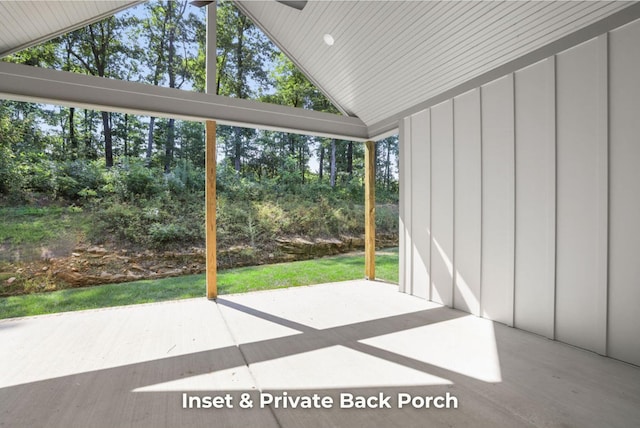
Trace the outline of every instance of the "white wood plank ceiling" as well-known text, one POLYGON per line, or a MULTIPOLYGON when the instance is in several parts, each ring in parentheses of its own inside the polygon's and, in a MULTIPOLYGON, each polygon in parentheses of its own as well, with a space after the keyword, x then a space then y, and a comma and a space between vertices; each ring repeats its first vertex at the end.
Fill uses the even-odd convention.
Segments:
POLYGON ((633 2, 578 1, 318 1, 310 0, 302 12, 271 1, 235 1, 240 7, 345 113, 357 116, 370 126, 396 115, 486 72, 557 40, 629 6, 633 2), (325 45, 323 34, 331 34, 336 42, 333 46, 325 45))
POLYGON ((37 44, 109 16, 140 1, 123 0, 95 1, 11 1, 1 0, 0 5, 0 57, 37 44))

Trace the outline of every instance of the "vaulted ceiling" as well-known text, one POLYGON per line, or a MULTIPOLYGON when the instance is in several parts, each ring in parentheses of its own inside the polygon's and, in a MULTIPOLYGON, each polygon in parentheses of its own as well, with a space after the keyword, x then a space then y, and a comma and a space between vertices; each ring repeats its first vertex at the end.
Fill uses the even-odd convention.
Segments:
POLYGON ((237 1, 241 8, 334 102, 346 114, 358 116, 368 125, 384 130, 385 121, 467 81, 598 21, 629 6, 633 2, 577 1, 309 1, 302 12, 271 1, 237 1), (332 47, 323 42, 324 34, 329 34, 335 39, 332 47))
POLYGON ((103 1, 11 1, 1 0, 0 5, 0 57, 10 54, 45 41, 100 20, 141 2, 137 1, 110 0, 103 1))
MULTIPOLYGON (((368 127, 370 136, 378 136, 393 130, 402 116, 425 108, 442 96, 463 88, 466 82, 484 83, 480 79, 527 55, 530 62, 535 61, 535 53, 541 51, 540 59, 561 50, 563 41, 575 44, 576 33, 585 40, 607 30, 613 23, 640 17, 640 4, 633 2, 609 1, 427 1, 381 0, 375 1, 309 0, 303 10, 291 8, 272 0, 235 0, 239 8, 255 22, 334 103, 346 115, 359 117, 368 127), (328 46, 323 40, 325 33, 332 36, 335 44, 328 46)), ((95 21, 135 4, 140 1, 5 1, 0 2, 0 57, 95 21)))

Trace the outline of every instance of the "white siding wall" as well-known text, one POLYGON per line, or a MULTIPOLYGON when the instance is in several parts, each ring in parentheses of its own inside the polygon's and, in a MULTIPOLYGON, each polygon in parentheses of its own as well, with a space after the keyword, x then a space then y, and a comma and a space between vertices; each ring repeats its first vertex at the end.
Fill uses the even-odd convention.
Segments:
POLYGON ((424 284, 431 282, 431 300, 636 364, 640 364, 640 261, 640 72, 640 21, 636 21, 405 119, 403 131, 401 179, 412 178, 412 184, 402 183, 401 214, 410 211, 412 231, 401 225, 411 256, 405 263, 404 285, 407 292, 430 298, 424 284))
POLYGON ((592 40, 557 56, 557 198, 556 337, 560 340, 588 349, 604 353, 606 342, 602 332, 606 325, 600 309, 601 305, 606 305, 606 282, 602 283, 600 271, 606 263, 606 251, 601 242, 602 234, 606 232, 606 223, 601 222, 602 213, 606 211, 606 194, 600 194, 601 185, 606 184, 606 174, 602 173, 601 166, 606 160, 606 139, 602 139, 601 105, 604 101, 599 90, 601 85, 598 65, 600 52, 598 40, 592 40))
POLYGON ((453 206, 453 102, 450 100, 431 108, 431 154, 432 158, 431 167, 431 221, 432 233, 430 245, 432 274, 431 275, 431 300, 449 306, 453 305, 453 246, 453 225, 454 221, 453 206))
POLYGON ((481 93, 482 135, 482 282, 482 316, 513 326, 514 266, 514 109, 513 75, 508 75, 482 87, 481 93))
POLYGON ((616 358, 640 364, 640 287, 640 209, 640 48, 640 24, 635 23, 610 34, 609 70, 610 130, 609 211, 610 215, 609 232, 609 279, 608 336, 609 354, 616 358))
POLYGON ((555 283, 555 265, 556 173, 555 116, 555 58, 551 58, 515 73, 516 149, 516 191, 517 199, 515 217, 516 233, 515 262, 515 326, 554 339, 555 283))
POLYGON ((454 307, 480 316, 481 251, 481 211, 482 207, 481 142, 480 89, 476 89, 454 99, 454 180, 455 232, 454 240, 455 246, 454 307))
POLYGON ((411 193, 413 201, 412 208, 412 226, 413 230, 412 253, 412 286, 414 295, 425 298, 430 298, 430 278, 429 274, 430 258, 430 244, 431 212, 429 191, 431 187, 430 136, 430 118, 429 111, 416 114, 411 120, 412 141, 417 142, 412 147, 411 157, 412 167, 411 172, 412 180, 411 193))

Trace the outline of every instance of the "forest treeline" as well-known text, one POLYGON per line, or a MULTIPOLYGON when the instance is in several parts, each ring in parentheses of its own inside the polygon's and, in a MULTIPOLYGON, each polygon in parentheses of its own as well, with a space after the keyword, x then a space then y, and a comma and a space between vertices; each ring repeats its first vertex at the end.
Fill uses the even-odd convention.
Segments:
MULTIPOLYGON (((95 237, 120 237, 131 244, 152 245, 198 243, 203 238, 204 127, 202 123, 2 100, 0 104, 0 194, 4 206, 32 202, 40 196, 95 209, 95 237)), ((284 233, 304 234, 327 235, 357 232, 361 226, 360 218, 363 195, 363 145, 355 142, 219 125, 217 133, 218 156, 219 234, 253 242, 257 236, 284 233), (295 216, 286 210, 298 210, 295 216)), ((193 91, 205 91, 205 12, 182 0, 151 2, 15 54, 4 60, 36 66, 193 91)), ((230 1, 219 1, 217 20, 217 68, 215 88, 217 94, 339 114, 333 105, 230 1)), ((376 160, 378 201, 397 204, 397 137, 391 137, 376 143, 376 160)))

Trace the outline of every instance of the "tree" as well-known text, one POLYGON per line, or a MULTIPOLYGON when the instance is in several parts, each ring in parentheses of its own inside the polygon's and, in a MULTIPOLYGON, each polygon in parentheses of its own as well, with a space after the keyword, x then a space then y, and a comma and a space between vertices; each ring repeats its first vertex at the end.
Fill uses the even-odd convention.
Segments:
MULTIPOLYGON (((102 77, 120 77, 122 68, 126 60, 127 49, 123 42, 122 32, 124 27, 128 25, 131 18, 113 16, 106 19, 70 33, 62 37, 66 48, 69 60, 68 66, 80 69, 89 74, 102 77)), ((113 166, 113 149, 112 130, 110 112, 101 111, 103 131, 105 163, 107 167, 113 166)))
MULTIPOLYGON (((163 84, 171 88, 181 88, 184 83, 196 74, 191 68, 198 63, 194 60, 199 53, 190 47, 190 43, 196 41, 202 26, 201 22, 193 16, 184 17, 188 4, 186 0, 164 0, 146 4, 147 16, 142 23, 141 39, 146 40, 147 48, 143 57, 143 62, 149 71, 144 80, 154 85, 163 84)), ((174 158, 175 142, 175 120, 171 119, 165 123, 168 128, 165 134, 164 156, 163 166, 165 173, 169 173, 174 158)), ((146 157, 150 163, 153 150, 154 140, 154 133, 156 129, 156 118, 151 116, 148 133, 146 157)))
MULTIPOLYGON (((229 1, 219 1, 217 16, 217 67, 216 94, 240 98, 256 98, 260 92, 268 87, 269 76, 265 66, 272 56, 273 48, 270 42, 247 17, 240 13, 233 3, 229 1)), ((255 129, 233 127, 223 133, 224 154, 231 159, 237 174, 241 172, 243 165, 243 160, 249 151, 249 146, 256 136, 255 129)), ((205 42, 201 39, 201 50, 204 50, 205 42)), ((201 85, 205 79, 200 78, 201 85)), ((202 38, 203 33, 198 34, 202 38)))
POLYGON ((397 172, 398 146, 398 136, 392 136, 379 141, 376 145, 376 171, 377 169, 376 179, 379 186, 384 190, 394 192, 397 186, 397 181, 394 176, 394 167, 397 172))
POLYGON ((136 115, 117 113, 112 113, 112 134, 115 141, 119 141, 120 145, 114 145, 114 155, 120 155, 126 157, 139 157, 144 151, 146 141, 144 137, 147 131, 147 124, 142 121, 140 117, 136 115))
POLYGON ((335 187, 336 183, 337 166, 336 163, 336 140, 332 138, 331 143, 331 149, 330 172, 330 183, 331 187, 335 187))

